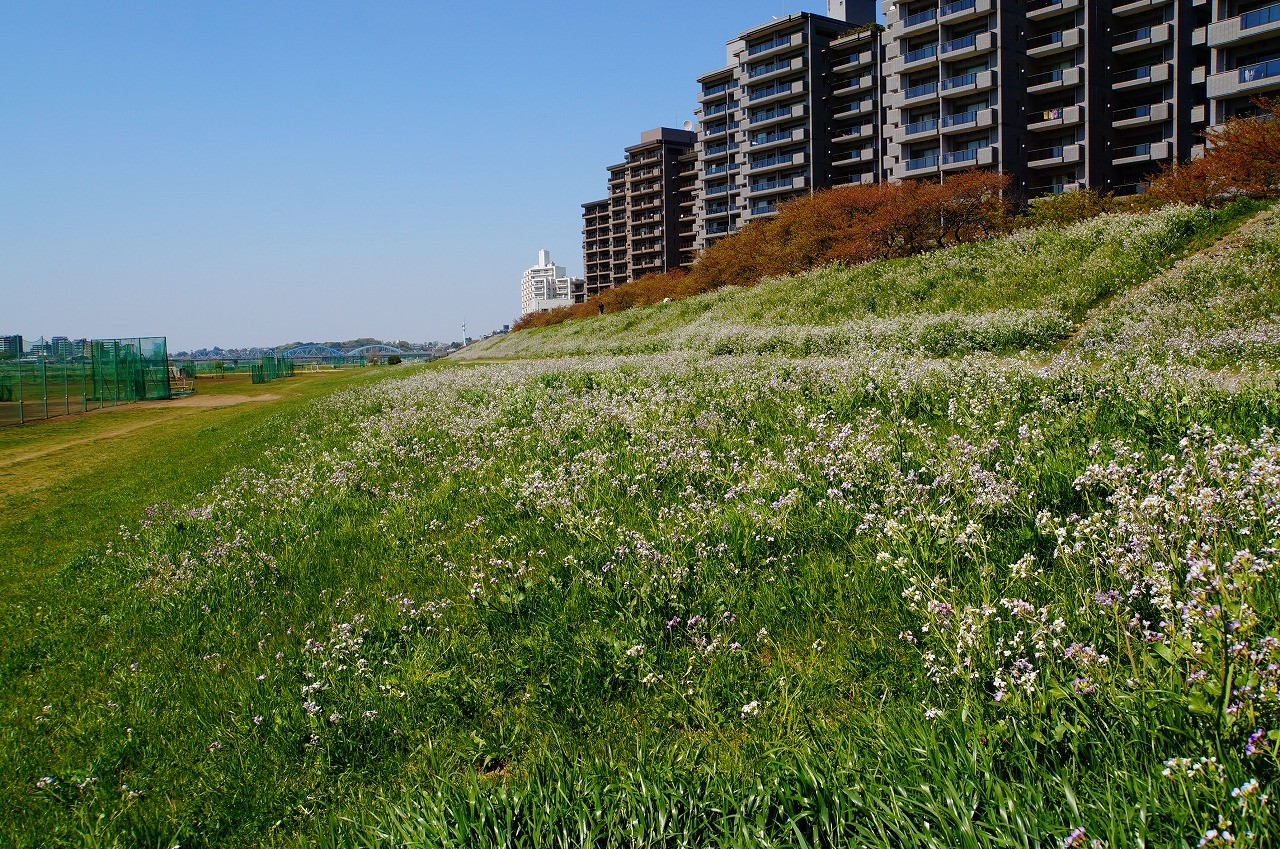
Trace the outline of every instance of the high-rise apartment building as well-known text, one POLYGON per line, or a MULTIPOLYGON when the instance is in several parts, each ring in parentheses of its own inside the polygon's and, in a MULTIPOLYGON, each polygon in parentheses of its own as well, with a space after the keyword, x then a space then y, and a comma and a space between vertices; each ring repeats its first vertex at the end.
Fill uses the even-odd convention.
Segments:
POLYGON ((1015 190, 1026 197, 1078 188, 1132 194, 1160 166, 1203 153, 1206 129, 1254 109, 1253 97, 1280 94, 1280 1, 1253 0, 880 0, 885 25, 876 24, 876 0, 829 0, 826 16, 804 12, 771 20, 727 42, 725 65, 698 78, 697 134, 652 130, 610 173, 610 198, 583 206, 586 279, 581 298, 648 273, 691 263, 699 250, 754 220, 775 214, 779 203, 833 186, 915 179, 942 181, 969 168, 991 169, 1010 175, 1015 190))
POLYGON ((1252 99, 1259 96, 1280 96, 1280 4, 1271 0, 1209 0, 1212 10, 1212 21, 1199 36, 1211 52, 1210 64, 1207 76, 1207 96, 1211 102, 1210 121, 1220 123, 1234 116, 1252 111, 1252 99))
POLYGON ((726 66, 699 77, 698 119, 695 250, 755 219, 770 216, 786 200, 840 183, 878 180, 879 154, 863 152, 877 146, 880 109, 878 74, 879 40, 875 31, 875 0, 831 0, 827 16, 800 12, 745 31, 726 45, 726 66))
POLYGON ((581 290, 573 293, 574 300, 579 303, 612 286, 612 252, 611 247, 612 229, 610 221, 610 199, 583 203, 583 243, 584 281, 581 290))
POLYGON ((995 0, 961 0, 940 4, 934 0, 915 0, 899 3, 885 3, 886 21, 884 67, 886 118, 885 176, 895 180, 924 178, 941 179, 948 173, 976 167, 1008 167, 1000 143, 1003 139, 1022 141, 1022 135, 1012 130, 1021 121, 1025 86, 1025 57, 1017 56, 1020 10, 1025 4, 1000 3, 995 0))
POLYGON ((1244 11, 1245 3, 1198 0, 1030 0, 1026 3, 1003 0, 911 0, 886 4, 885 69, 888 144, 884 167, 890 179, 945 179, 948 173, 971 167, 989 167, 1012 175, 1015 187, 1028 195, 1085 187, 1124 194, 1138 190, 1142 180, 1164 164, 1197 154, 1205 127, 1236 113, 1254 92, 1275 89, 1280 80, 1266 77, 1268 60, 1276 55, 1280 15, 1259 2, 1254 11, 1244 11), (1206 90, 1206 77, 1217 81, 1206 90))
POLYGON ((537 264, 524 272, 521 283, 521 315, 574 304, 573 291, 582 282, 569 277, 565 268, 554 264, 549 251, 540 249, 537 264))
POLYGON ((681 236, 681 210, 691 207, 692 181, 686 172, 696 135, 688 130, 658 128, 642 133, 640 142, 625 149, 625 161, 609 167, 609 198, 583 205, 584 282, 582 297, 590 297, 605 289, 637 279, 647 274, 678 269, 690 259, 691 244, 681 236))

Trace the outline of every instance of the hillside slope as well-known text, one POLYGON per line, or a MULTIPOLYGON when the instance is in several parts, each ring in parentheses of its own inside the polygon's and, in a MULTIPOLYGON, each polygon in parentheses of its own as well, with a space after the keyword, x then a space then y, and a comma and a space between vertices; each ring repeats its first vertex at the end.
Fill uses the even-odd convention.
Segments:
POLYGON ((687 351, 720 354, 773 352, 794 355, 837 355, 858 349, 891 350, 941 356, 977 351, 1055 350, 1075 333, 1092 308, 1153 278, 1184 254, 1232 227, 1255 209, 1242 207, 1217 212, 1170 206, 1153 213, 1107 215, 1058 230, 1029 230, 991 241, 964 245, 911 258, 853 267, 829 266, 801 276, 774 279, 748 289, 732 287, 698 297, 522 332, 486 341, 459 353, 460 358, 524 358, 687 351))
POLYGON ((1036 233, 877 267, 826 272, 485 344, 588 352, 653 339, 789 340, 788 315, 806 315, 808 333, 843 332, 841 357, 719 356, 685 352, 461 364, 447 361, 343 391, 275 419, 256 456, 202 495, 134 517, 114 543, 32 583, 27 597, 0 606, 0 846, 474 847, 478 849, 912 847, 921 849, 1204 846, 1271 847, 1280 824, 1280 508, 1280 386, 1261 364, 1280 362, 1280 216, 1179 210, 1036 233), (868 337, 867 327, 959 327, 928 344, 1008 342, 1017 311, 1057 316, 1050 356, 919 356, 909 333, 868 337))

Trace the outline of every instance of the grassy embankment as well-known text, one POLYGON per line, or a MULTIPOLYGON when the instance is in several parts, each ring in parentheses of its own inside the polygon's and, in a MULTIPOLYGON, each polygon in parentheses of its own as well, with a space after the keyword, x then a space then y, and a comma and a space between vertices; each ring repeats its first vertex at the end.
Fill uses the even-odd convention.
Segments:
POLYGON ((1219 213, 1172 209, 1151 215, 1108 215, 1061 230, 1034 230, 905 259, 853 267, 829 266, 806 275, 771 280, 747 289, 731 287, 701 296, 489 339, 462 352, 463 358, 506 358, 685 351, 714 354, 777 353, 788 355, 838 355, 866 348, 944 356, 979 351, 1055 350, 1073 332, 1091 308, 1228 232, 1260 207, 1244 203, 1219 213))
MULTIPOLYGON (((278 441, 206 495, 154 516, 116 545, 38 582, 38 597, 0 609, 7 640, 0 658, 0 828, 15 845, 698 846, 1193 846, 1230 830, 1238 845, 1267 846, 1278 767, 1280 448, 1280 393, 1272 377, 1280 360, 1280 225, 1272 214, 1166 272, 1173 259, 1231 229, 1229 217, 1170 211, 1079 228, 895 264, 871 322, 975 306, 948 351, 1031 349, 1048 368, 978 352, 939 362, 917 333, 860 336, 835 359, 669 354, 435 367, 301 406, 271 432, 278 441), (1021 346, 1025 318, 981 290, 987 285, 1071 320, 1021 346)), ((758 316, 729 310, 730 297, 804 300, 783 282, 598 321, 609 346, 639 344, 614 322, 689 309, 739 327, 758 316)), ((534 354, 570 353, 571 340, 547 331, 534 354)), ((571 332, 588 354, 597 348, 582 321, 571 332)))

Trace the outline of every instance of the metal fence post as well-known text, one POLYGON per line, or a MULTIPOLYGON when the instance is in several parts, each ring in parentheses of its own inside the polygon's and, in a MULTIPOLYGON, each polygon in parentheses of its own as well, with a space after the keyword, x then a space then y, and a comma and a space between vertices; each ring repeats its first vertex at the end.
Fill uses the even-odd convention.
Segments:
MULTIPOLYGON (((25 424, 24 409, 23 382, 22 367, 21 361, 19 358, 17 370, 17 393, 19 424, 25 424)), ((21 351, 19 351, 19 357, 21 357, 21 351)))
POLYGON ((48 402, 47 360, 43 357, 40 359, 41 371, 41 378, 44 419, 49 419, 48 402))
POLYGON ((88 400, 87 383, 87 367, 88 365, 87 360, 81 362, 82 384, 82 412, 87 412, 89 399, 88 400))
POLYGON ((118 351, 118 341, 113 346, 112 356, 113 360, 113 375, 114 379, 113 388, 113 407, 119 403, 119 374, 118 351))

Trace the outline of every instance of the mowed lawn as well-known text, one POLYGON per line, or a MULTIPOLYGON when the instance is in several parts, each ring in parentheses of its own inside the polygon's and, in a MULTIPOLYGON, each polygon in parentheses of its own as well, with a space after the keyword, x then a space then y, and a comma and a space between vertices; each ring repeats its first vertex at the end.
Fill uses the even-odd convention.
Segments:
POLYGON ((189 399, 131 405, 0 430, 0 599, 21 595, 36 580, 82 555, 99 551, 125 526, 134 524, 153 503, 183 503, 218 481, 230 470, 249 464, 288 429, 288 416, 312 400, 342 388, 388 375, 387 370, 321 371, 253 386, 247 374, 198 380, 197 394, 189 399))

